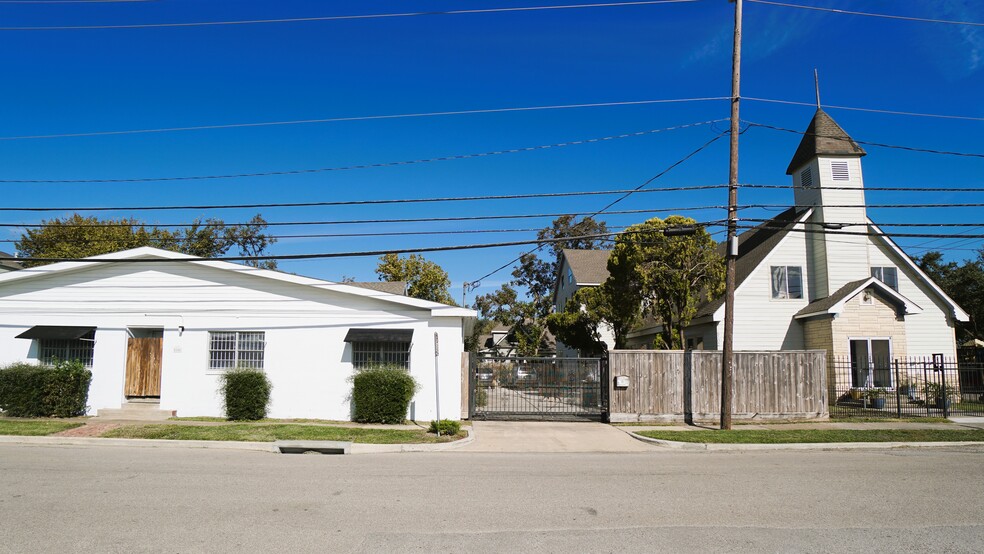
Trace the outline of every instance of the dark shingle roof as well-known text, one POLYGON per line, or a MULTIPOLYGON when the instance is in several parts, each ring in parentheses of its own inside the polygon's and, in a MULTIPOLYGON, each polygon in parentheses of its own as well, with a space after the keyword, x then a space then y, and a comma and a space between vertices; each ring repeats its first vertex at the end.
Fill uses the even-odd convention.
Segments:
POLYGON ((599 284, 605 282, 609 276, 607 265, 611 250, 586 250, 564 249, 563 255, 574 275, 575 282, 579 284, 599 284))
POLYGON ((807 163, 813 158, 820 155, 846 155, 863 156, 867 153, 827 114, 823 110, 818 109, 804 135, 785 173, 789 175, 807 163))
MULTIPOLYGON (((799 211, 794 206, 779 214, 770 220, 755 227, 738 236, 739 244, 738 258, 736 262, 736 287, 740 286, 743 282, 780 242, 794 225, 807 212, 799 211)), ((694 319, 704 316, 713 315, 724 303, 723 296, 699 307, 694 319)), ((718 246, 718 251, 722 256, 726 254, 726 242, 721 242, 718 246)))
MULTIPOLYGON (((22 269, 22 265, 16 261, 4 260, 0 260, 0 268, 3 268, 5 270, 17 270, 22 269)), ((12 255, 2 251, 0 251, 0 258, 13 258, 12 255)))
POLYGON ((390 282, 384 281, 377 281, 375 282, 352 282, 342 283, 344 284, 391 294, 406 296, 407 282, 403 281, 394 281, 390 282))
POLYGON ((866 278, 855 281, 849 282, 829 296, 817 300, 809 304, 794 315, 797 316, 822 312, 825 312, 857 290, 857 288, 870 279, 866 278))

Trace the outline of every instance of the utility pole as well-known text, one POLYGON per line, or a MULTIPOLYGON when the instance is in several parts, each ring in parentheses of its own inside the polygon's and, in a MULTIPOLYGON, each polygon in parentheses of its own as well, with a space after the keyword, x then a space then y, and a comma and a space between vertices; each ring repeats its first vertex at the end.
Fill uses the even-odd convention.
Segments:
POLYGON ((725 307, 722 363, 720 428, 728 431, 732 426, 732 385, 734 356, 733 349, 734 321, 734 302, 736 283, 736 262, 738 255, 737 216, 738 168, 740 81, 740 69, 742 14, 742 0, 728 0, 735 4, 735 13, 733 51, 730 142, 729 194, 728 211, 725 292, 725 307))

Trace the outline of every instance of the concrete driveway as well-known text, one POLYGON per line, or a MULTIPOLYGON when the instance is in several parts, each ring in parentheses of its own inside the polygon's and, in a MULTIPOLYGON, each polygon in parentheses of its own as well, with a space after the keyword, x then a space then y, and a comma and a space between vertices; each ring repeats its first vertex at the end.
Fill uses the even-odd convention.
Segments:
POLYGON ((472 426, 475 439, 472 443, 457 450, 459 452, 493 452, 508 453, 531 452, 555 453, 570 452, 648 452, 659 448, 637 440, 615 427, 596 422, 528 422, 506 421, 473 421, 472 426))

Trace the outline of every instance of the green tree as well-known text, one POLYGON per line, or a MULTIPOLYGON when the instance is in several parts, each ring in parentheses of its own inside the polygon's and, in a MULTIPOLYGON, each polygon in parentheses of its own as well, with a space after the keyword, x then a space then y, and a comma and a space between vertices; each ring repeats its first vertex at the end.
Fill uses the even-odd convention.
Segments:
POLYGON ((654 346, 678 350, 685 345, 683 330, 693 318, 702 299, 718 297, 723 291, 725 270, 723 258, 717 253, 715 240, 700 226, 692 235, 669 236, 665 232, 668 227, 693 226, 697 223, 691 218, 675 215, 662 220, 654 218, 630 227, 618 237, 609 264, 610 271, 627 273, 625 279, 634 279, 638 284, 644 315, 650 315, 662 324, 662 330, 654 346))
POLYGON ((970 315, 970 322, 958 322, 957 333, 957 340, 961 343, 974 338, 984 338, 984 248, 980 248, 976 259, 966 260, 959 264, 955 262, 944 262, 942 253, 935 251, 927 252, 921 257, 915 259, 918 265, 959 305, 970 315))
POLYGON ((629 331, 638 325, 642 316, 650 315, 663 324, 661 334, 657 337, 655 347, 676 349, 684 347, 684 329, 693 318, 701 301, 722 294, 724 281, 724 264, 713 240, 703 228, 697 227, 694 234, 673 236, 665 233, 668 227, 695 226, 695 220, 680 216, 671 216, 664 220, 657 218, 630 227, 616 238, 614 248, 608 262, 609 278, 600 287, 579 290, 568 303, 563 314, 555 314, 548 320, 551 330, 566 344, 583 349, 596 348, 600 341, 599 326, 604 323, 612 328, 616 348, 624 348, 629 331))
MULTIPOLYGON (((200 257, 219 257, 235 246, 241 256, 262 256, 266 248, 277 240, 263 233, 268 223, 259 215, 242 225, 227 225, 219 219, 197 220, 189 227, 172 231, 147 225, 132 218, 101 220, 95 217, 75 214, 67 218, 42 221, 42 227, 27 229, 15 246, 23 258, 81 258, 144 246, 150 246, 200 257)), ((275 270, 276 261, 248 260, 247 265, 275 270)), ((23 265, 30 267, 47 263, 26 261, 23 265)))
POLYGON ((517 344, 517 353, 528 356, 536 355, 551 347, 547 342, 547 319, 553 308, 553 292, 555 287, 559 253, 566 248, 588 249, 605 247, 609 242, 606 238, 597 236, 608 232, 606 224, 590 218, 575 222, 573 216, 561 216, 553 221, 552 226, 538 231, 538 239, 571 239, 544 244, 551 252, 548 260, 542 259, 535 251, 523 254, 512 272, 513 280, 493 292, 476 298, 475 306, 483 318, 495 321, 509 326, 517 344))
POLYGON ((412 297, 452 305, 456 305, 449 292, 450 280, 446 271, 439 265, 424 258, 417 254, 412 254, 406 258, 401 258, 396 254, 389 253, 380 257, 376 272, 381 281, 404 281, 408 283, 408 295, 412 297))

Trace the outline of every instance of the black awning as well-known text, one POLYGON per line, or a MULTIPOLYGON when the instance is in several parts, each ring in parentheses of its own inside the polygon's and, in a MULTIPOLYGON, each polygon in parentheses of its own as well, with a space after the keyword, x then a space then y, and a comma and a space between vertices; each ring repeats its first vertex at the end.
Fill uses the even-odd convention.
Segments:
POLYGON ((45 339, 68 340, 77 340, 96 330, 96 327, 58 326, 49 326, 39 325, 31 328, 15 337, 25 339, 45 339))
POLYGON ((368 329, 350 328, 343 341, 348 342, 411 342, 413 333, 413 329, 368 329))

